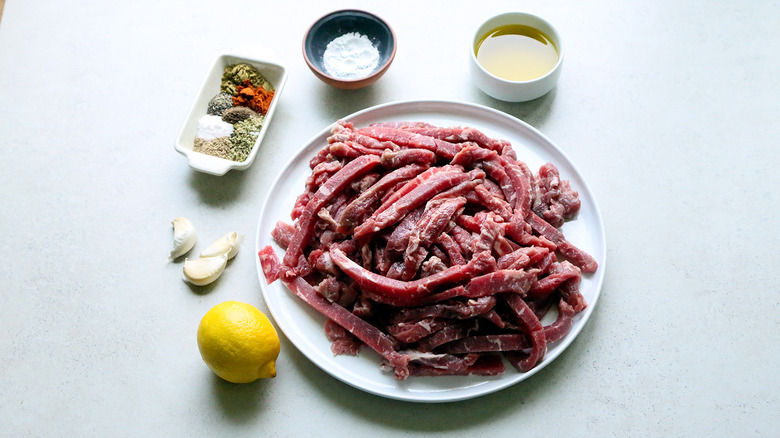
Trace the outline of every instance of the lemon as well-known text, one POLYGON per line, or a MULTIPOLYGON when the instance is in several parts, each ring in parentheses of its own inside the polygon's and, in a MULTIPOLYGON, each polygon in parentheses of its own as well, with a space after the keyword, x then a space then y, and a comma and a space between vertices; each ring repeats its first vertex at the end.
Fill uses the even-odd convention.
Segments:
POLYGON ((235 383, 247 383, 264 378, 276 377, 276 360, 280 352, 280 342, 277 332, 266 315, 252 305, 235 301, 227 301, 215 306, 204 315, 198 328, 197 339, 199 350, 204 361, 214 373, 225 380, 235 383))

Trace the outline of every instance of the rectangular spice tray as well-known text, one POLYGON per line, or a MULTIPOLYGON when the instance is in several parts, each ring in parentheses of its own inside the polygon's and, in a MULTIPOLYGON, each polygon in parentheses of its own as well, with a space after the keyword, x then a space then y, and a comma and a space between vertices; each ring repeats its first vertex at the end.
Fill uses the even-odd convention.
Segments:
POLYGON ((201 88, 188 114, 175 142, 175 150, 187 158, 189 166, 198 171, 218 176, 223 175, 232 169, 239 170, 247 169, 253 162, 266 131, 271 123, 283 89, 287 79, 287 69, 277 59, 274 53, 268 49, 254 48, 251 55, 230 53, 218 56, 205 79, 201 88), (225 67, 241 63, 246 63, 256 68, 274 87, 274 96, 265 115, 265 119, 254 144, 246 159, 240 162, 193 151, 194 142, 197 134, 199 120, 206 114, 209 101, 220 92, 220 85, 225 67))

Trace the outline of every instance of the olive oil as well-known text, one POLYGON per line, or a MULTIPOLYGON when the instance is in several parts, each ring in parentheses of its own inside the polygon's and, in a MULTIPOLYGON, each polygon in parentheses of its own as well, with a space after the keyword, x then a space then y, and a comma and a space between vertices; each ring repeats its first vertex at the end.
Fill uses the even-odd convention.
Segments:
POLYGON ((478 62, 490 73, 501 78, 512 81, 527 81, 536 79, 545 75, 552 70, 558 62, 559 54, 557 49, 549 37, 541 31, 533 27, 524 25, 504 25, 492 30, 477 42, 475 49, 478 62))

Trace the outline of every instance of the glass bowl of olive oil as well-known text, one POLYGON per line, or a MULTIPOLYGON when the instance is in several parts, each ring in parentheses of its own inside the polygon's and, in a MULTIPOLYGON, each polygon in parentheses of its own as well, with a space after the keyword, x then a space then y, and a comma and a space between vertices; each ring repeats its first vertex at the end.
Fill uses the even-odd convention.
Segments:
POLYGON ((484 22, 475 32, 470 50, 470 71, 477 87, 490 96, 503 101, 514 102, 529 101, 543 96, 554 88, 560 75, 564 54, 564 47, 558 31, 547 21, 533 14, 521 12, 511 12, 495 16, 484 22))

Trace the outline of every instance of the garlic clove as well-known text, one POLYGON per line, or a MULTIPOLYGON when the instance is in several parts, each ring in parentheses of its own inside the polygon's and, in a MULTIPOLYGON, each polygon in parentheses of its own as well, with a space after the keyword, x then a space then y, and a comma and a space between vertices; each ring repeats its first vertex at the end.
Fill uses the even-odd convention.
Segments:
POLYGON ((204 286, 213 282, 219 278, 225 269, 228 257, 226 253, 215 257, 204 257, 192 260, 185 259, 183 270, 185 280, 197 286, 204 286))
POLYGON ((200 257, 215 257, 226 253, 228 260, 232 259, 237 254, 240 244, 240 238, 237 232, 231 232, 219 239, 210 246, 201 252, 200 257))
POLYGON ((185 254, 192 249, 196 242, 197 238, 195 227, 193 225, 189 220, 183 217, 178 217, 171 222, 174 228, 174 247, 169 256, 169 260, 173 260, 185 254))

